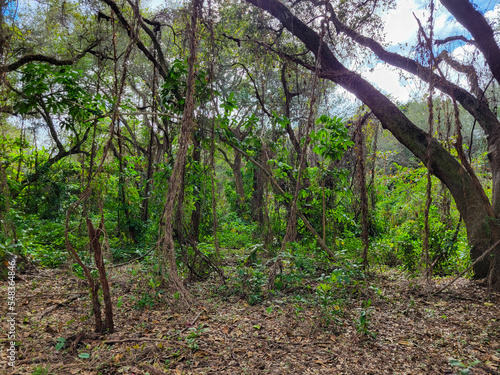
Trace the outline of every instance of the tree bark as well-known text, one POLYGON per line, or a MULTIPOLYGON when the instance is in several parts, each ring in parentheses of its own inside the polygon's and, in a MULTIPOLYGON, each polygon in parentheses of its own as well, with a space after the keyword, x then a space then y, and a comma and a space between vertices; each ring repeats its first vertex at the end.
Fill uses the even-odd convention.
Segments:
POLYGON ((369 226, 368 197, 366 185, 365 160, 363 126, 364 123, 368 118, 371 113, 370 111, 358 120, 356 126, 355 143, 357 162, 357 169, 358 182, 360 189, 360 198, 362 229, 361 238, 363 243, 362 260, 363 267, 366 271, 369 265, 368 260, 369 236, 368 228, 369 226))
MULTIPOLYGON (((258 168, 254 168, 253 175, 253 184, 252 201, 251 208, 252 220, 262 225, 265 221, 264 216, 264 210, 263 208, 265 203, 264 198, 264 191, 268 181, 267 176, 258 168)), ((258 160, 263 165, 267 165, 268 159, 267 152, 263 144, 258 160)), ((241 153, 237 153, 240 157, 241 157, 241 153)))
POLYGON ((241 154, 235 152, 233 164, 232 162, 231 166, 233 173, 234 178, 237 197, 237 206, 240 212, 243 213, 245 209, 245 195, 243 179, 241 170, 242 166, 242 161, 241 154))
MULTIPOLYGON (((478 190, 472 178, 461 164, 435 139, 429 140, 427 134, 416 126, 399 110, 397 106, 358 74, 345 68, 327 46, 323 45, 319 55, 318 51, 320 47, 320 36, 313 30, 290 12, 286 6, 277 0, 246 0, 250 3, 266 11, 279 20, 285 28, 302 41, 307 48, 316 56, 320 55, 320 65, 319 72, 320 76, 338 84, 353 94, 370 108, 381 123, 383 128, 387 129, 420 160, 425 163, 428 148, 433 156, 430 165, 435 176, 439 178, 449 189, 465 222, 469 241, 471 248, 471 257, 474 261, 499 238, 498 231, 478 190)), ((495 116, 493 122, 485 120, 492 120, 491 111, 471 95, 461 90, 458 94, 468 95, 471 100, 477 102, 476 112, 481 116, 482 125, 486 132, 494 133, 496 140, 498 132, 498 121, 495 116)), ((487 276, 491 264, 490 259, 486 258, 474 267, 475 276, 479 278, 487 276)), ((500 153, 500 141, 495 141, 489 152, 495 152, 494 157, 498 160, 496 153, 500 153)), ((500 289, 500 272, 496 272, 492 283, 500 289)), ((444 81, 437 75, 436 87, 440 88, 444 81)), ((500 256, 496 256, 495 265, 500 262, 500 256)), ((405 63, 416 63, 406 58, 405 63)), ((454 91, 458 88, 447 85, 454 91)), ((461 99, 455 94, 456 98, 462 103, 461 99)), ((500 183, 500 174, 497 182, 500 183)), ((470 103, 469 108, 474 107, 470 103)), ((498 168, 500 172, 500 162, 498 168)))
MULTIPOLYGON (((202 200, 201 197, 201 180, 200 176, 198 172, 196 172, 196 176, 197 175, 195 184, 198 185, 194 190, 193 194, 194 198, 194 204, 195 208, 191 214, 191 239, 195 242, 199 242, 199 231, 201 219, 202 200)), ((195 135, 193 138, 193 152, 192 156, 193 162, 197 164, 201 162, 201 148, 200 141, 195 133, 195 135)))
MULTIPOLYGON (((192 4, 191 23, 189 39, 188 74, 186 85, 186 97, 179 139, 179 146, 176 155, 173 170, 169 182, 169 186, 161 223, 164 227, 162 248, 163 262, 168 261, 169 271, 168 279, 171 286, 182 294, 185 299, 189 299, 188 294, 178 274, 173 236, 173 226, 172 221, 175 203, 179 194, 180 190, 182 175, 182 170, 185 163, 188 149, 193 128, 193 120, 195 85, 195 67, 197 48, 196 32, 198 16, 201 5, 201 0, 193 0, 192 4)), ((165 263, 162 270, 166 270, 165 263)))
POLYGON ((500 84, 500 49, 494 38, 494 31, 485 18, 473 5, 469 0, 441 0, 441 2, 446 9, 455 17, 457 21, 469 31, 474 39, 478 47, 483 54, 489 66, 494 77, 500 84))
POLYGON ((103 230, 104 218, 102 215, 101 220, 101 224, 96 232, 91 220, 87 217, 86 220, 89 237, 95 263, 98 270, 100 283, 102 287, 105 313, 105 318, 103 330, 113 334, 114 330, 114 325, 112 308, 112 304, 109 286, 106 273, 101 245, 99 240, 100 234, 103 230))

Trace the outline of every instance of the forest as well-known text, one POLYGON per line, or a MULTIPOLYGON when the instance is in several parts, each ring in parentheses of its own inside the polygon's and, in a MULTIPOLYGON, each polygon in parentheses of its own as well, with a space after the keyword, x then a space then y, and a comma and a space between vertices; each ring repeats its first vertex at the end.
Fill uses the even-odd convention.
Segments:
POLYGON ((0 0, 0 295, 0 372, 7 374, 494 374, 500 373, 500 129, 500 4, 484 0, 125 0, 0 0))

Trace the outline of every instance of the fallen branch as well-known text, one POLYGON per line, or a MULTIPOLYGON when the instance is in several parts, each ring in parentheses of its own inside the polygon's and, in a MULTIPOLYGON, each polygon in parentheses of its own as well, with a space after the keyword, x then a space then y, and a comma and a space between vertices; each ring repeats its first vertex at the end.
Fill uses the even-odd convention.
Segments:
POLYGON ((79 296, 75 296, 61 303, 58 303, 46 309, 39 314, 36 319, 39 320, 43 318, 44 316, 60 307, 67 305, 73 301, 79 298, 79 296))
POLYGON ((77 350, 78 345, 82 340, 86 338, 86 333, 82 331, 78 333, 75 338, 71 345, 70 352, 73 354, 75 354, 77 350))
POLYGON ((479 257, 467 268, 453 279, 453 280, 437 291, 431 294, 434 295, 439 294, 450 286, 458 279, 461 277, 471 269, 478 263, 484 259, 489 253, 499 245, 500 245, 500 240, 499 240, 479 257))
MULTIPOLYGON (((178 341, 172 341, 165 339, 160 339, 141 337, 143 338, 133 338, 117 340, 108 340, 104 341, 104 344, 111 345, 120 343, 133 342, 159 342, 178 345, 190 350, 192 349, 188 344, 178 341)), ((216 355, 216 354, 205 349, 200 349, 200 351, 202 351, 206 352, 211 355, 216 355)))
POLYGON ((129 264, 142 259, 151 254, 154 249, 155 248, 153 248, 149 250, 149 251, 142 255, 136 258, 130 260, 123 263, 108 266, 108 270, 110 268, 115 268, 129 264))
POLYGON ((151 375, 166 375, 166 373, 150 365, 146 364, 142 364, 141 366, 147 370, 151 375))
POLYGON ((65 293, 47 294, 43 294, 43 293, 32 295, 28 295, 24 296, 22 295, 18 295, 19 299, 25 299, 39 297, 52 297, 65 296, 74 294, 83 295, 88 294, 88 292, 86 291, 84 292, 69 292, 65 293))
POLYGON ((16 361, 16 366, 22 365, 24 364, 39 363, 41 362, 54 363, 55 360, 56 362, 56 357, 54 356, 50 357, 44 356, 38 356, 38 357, 16 361))

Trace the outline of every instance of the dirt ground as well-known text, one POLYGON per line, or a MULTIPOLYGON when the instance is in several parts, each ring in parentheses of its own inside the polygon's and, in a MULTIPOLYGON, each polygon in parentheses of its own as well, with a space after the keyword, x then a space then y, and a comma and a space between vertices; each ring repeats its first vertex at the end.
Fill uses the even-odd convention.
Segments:
MULTIPOLYGON (((397 271, 378 272, 370 276, 363 296, 353 296, 343 308, 344 313, 337 323, 326 327, 321 318, 320 307, 310 302, 299 303, 294 293, 278 295, 254 306, 234 295, 224 298, 214 292, 216 281, 192 284, 189 289, 196 300, 190 308, 182 309, 174 303, 162 302, 162 295, 152 296, 143 292, 149 289, 147 275, 139 266, 125 266, 109 270, 114 302, 116 333, 99 336, 93 333, 93 318, 86 283, 67 270, 35 270, 16 281, 16 363, 14 368, 7 366, 8 333, 7 304, 2 302, 0 313, 0 338, 3 349, 0 353, 0 374, 151 374, 466 374, 498 374, 500 363, 500 335, 499 294, 488 296, 486 288, 476 282, 460 279, 447 290, 437 295, 430 294, 451 279, 433 280, 432 287, 426 289, 422 280, 409 279, 397 271), (376 337, 358 332, 356 328, 362 309, 362 301, 369 298, 372 303, 366 326, 376 337)), ((7 300, 7 282, 0 282, 1 301, 7 300)))

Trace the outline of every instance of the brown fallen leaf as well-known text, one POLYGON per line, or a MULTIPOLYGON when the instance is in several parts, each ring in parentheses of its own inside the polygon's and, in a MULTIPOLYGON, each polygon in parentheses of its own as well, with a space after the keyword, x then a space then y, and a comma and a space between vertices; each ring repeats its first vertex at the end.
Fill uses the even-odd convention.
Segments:
POLYGON ((114 359, 115 364, 118 364, 123 356, 123 353, 120 353, 115 355, 113 361, 114 359))

